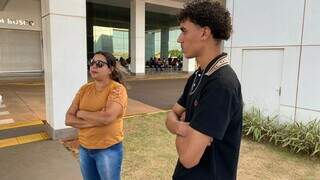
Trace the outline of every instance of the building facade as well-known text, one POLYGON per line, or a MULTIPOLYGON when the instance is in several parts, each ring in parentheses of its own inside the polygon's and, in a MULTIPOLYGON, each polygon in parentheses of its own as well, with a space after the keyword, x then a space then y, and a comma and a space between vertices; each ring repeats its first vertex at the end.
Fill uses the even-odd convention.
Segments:
POLYGON ((284 0, 280 1, 274 0, 263 1, 247 0, 227 0, 227 8, 232 12, 234 32, 231 39, 225 45, 225 50, 230 53, 231 63, 242 83, 244 98, 247 108, 254 106, 260 108, 266 115, 279 115, 280 119, 284 121, 298 121, 307 122, 316 118, 320 118, 320 93, 319 95, 320 87, 319 79, 320 57, 320 1, 316 0, 284 0))
MULTIPOLYGON (((86 0, 0 0, 0 74, 15 72, 35 72, 44 73, 45 84, 46 116, 49 134, 55 139, 67 137, 75 131, 65 126, 64 121, 65 113, 74 95, 82 84, 87 83, 87 61, 96 50, 108 50, 118 57, 131 57, 130 70, 137 75, 145 73, 145 61, 154 56, 165 57, 169 55, 171 50, 179 50, 179 44, 175 43, 179 32, 175 15, 183 6, 184 0, 86 0)), ((242 84, 244 99, 247 109, 253 106, 259 108, 267 115, 278 115, 282 121, 302 121, 307 122, 312 119, 320 117, 320 86, 319 82, 320 52, 320 23, 316 20, 320 19, 320 2, 316 0, 285 0, 281 1, 273 0, 264 1, 246 0, 227 0, 219 1, 228 8, 232 16, 233 26, 233 33, 231 39, 224 43, 224 49, 229 55, 230 61, 242 84)), ((184 59, 183 71, 194 72, 195 60, 184 59)))

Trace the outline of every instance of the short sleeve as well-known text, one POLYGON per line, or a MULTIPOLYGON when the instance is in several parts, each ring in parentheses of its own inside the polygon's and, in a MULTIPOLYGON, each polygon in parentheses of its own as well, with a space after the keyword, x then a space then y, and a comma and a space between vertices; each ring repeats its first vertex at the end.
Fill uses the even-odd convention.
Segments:
POLYGON ((217 85, 210 85, 204 89, 202 97, 199 99, 198 104, 194 112, 194 114, 190 122, 190 126, 194 129, 215 139, 222 140, 224 136, 232 117, 232 113, 233 93, 229 89, 221 87, 217 87, 217 85))
POLYGON ((84 85, 78 90, 78 91, 75 96, 72 103, 73 103, 79 106, 81 98, 82 97, 86 87, 88 86, 84 85))
POLYGON ((195 76, 191 76, 188 80, 184 88, 184 90, 182 94, 178 100, 177 103, 183 107, 186 108, 187 104, 187 101, 188 95, 191 85, 192 81, 191 83, 193 77, 195 76))
POLYGON ((122 85, 117 85, 112 88, 108 97, 108 102, 115 102, 119 104, 125 109, 126 109, 127 105, 127 99, 128 99, 126 90, 124 86, 122 85))

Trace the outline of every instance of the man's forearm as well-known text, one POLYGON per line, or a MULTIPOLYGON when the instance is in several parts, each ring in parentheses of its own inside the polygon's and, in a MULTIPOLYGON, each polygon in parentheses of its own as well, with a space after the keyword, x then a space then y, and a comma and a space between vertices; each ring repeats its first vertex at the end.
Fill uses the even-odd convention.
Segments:
POLYGON ((166 126, 169 131, 173 134, 176 134, 178 129, 178 123, 179 123, 177 115, 172 111, 168 113, 166 122, 166 126))
POLYGON ((184 157, 184 153, 187 149, 188 151, 188 145, 187 138, 182 136, 177 135, 176 138, 176 147, 179 157, 180 159, 180 157, 184 157))

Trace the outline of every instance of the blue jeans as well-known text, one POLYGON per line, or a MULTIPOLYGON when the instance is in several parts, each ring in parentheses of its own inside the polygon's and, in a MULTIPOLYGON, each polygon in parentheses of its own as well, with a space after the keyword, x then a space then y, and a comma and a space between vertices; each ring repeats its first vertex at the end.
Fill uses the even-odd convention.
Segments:
POLYGON ((120 180, 121 178, 120 174, 123 155, 123 147, 122 142, 119 143, 105 149, 87 149, 81 146, 80 147, 79 154, 80 164, 82 175, 84 180, 120 180))

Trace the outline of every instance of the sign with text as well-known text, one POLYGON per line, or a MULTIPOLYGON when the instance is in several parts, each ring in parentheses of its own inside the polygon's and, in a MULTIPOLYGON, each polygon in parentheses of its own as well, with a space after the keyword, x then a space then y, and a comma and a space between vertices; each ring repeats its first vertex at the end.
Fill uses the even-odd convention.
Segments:
POLYGON ((35 22, 31 20, 19 19, 5 18, 1 18, 0 16, 0 24, 10 25, 23 26, 27 26, 31 27, 35 25, 35 22))

